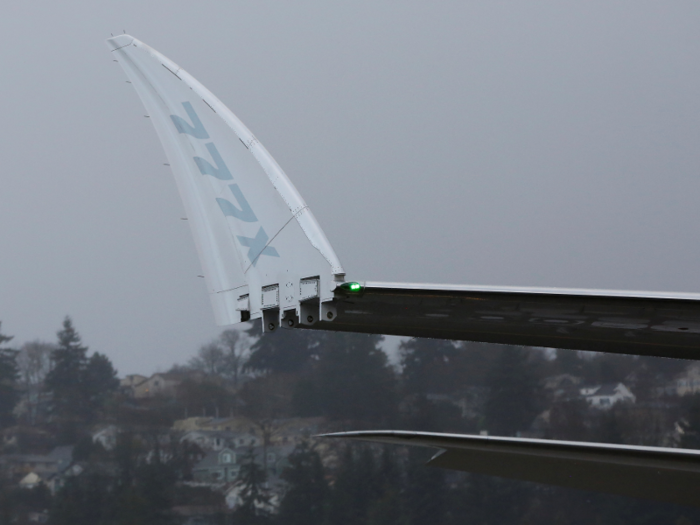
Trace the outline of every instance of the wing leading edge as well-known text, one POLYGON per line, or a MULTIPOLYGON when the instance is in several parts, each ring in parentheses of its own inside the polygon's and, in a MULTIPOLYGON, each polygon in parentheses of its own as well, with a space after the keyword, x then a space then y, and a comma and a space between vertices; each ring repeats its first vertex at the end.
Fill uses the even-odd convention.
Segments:
POLYGON ((336 320, 317 328, 329 330, 422 337, 633 354, 689 359, 700 359, 700 294, 685 294, 569 289, 461 286, 366 282, 352 289, 346 283, 335 288, 336 320))
POLYGON ((691 450, 531 439, 400 431, 358 431, 330 434, 321 437, 342 438, 380 443, 429 447, 441 450, 427 464, 432 466, 591 491, 601 492, 699 507, 698 493, 700 486, 700 451, 691 450))

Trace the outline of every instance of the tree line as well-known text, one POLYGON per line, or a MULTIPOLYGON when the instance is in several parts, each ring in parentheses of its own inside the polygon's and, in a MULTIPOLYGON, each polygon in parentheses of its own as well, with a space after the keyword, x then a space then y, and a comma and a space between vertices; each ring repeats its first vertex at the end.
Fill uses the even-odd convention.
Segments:
MULTIPOLYGON (((194 491, 183 486, 200 451, 161 443, 156 436, 187 415, 246 415, 268 430, 274 420, 290 417, 320 417, 325 431, 386 428, 449 432, 481 432, 511 436, 531 431, 535 422, 547 413, 547 425, 541 432, 548 438, 663 445, 676 424, 683 430, 677 445, 700 449, 700 397, 689 396, 680 400, 663 397, 662 387, 688 364, 678 360, 576 352, 424 339, 410 339, 400 344, 398 363, 391 364, 382 347, 382 336, 288 329, 264 336, 255 322, 244 332, 228 330, 202 347, 190 361, 169 371, 182 379, 175 398, 153 398, 137 403, 119 392, 116 372, 106 355, 88 351, 69 317, 65 319, 54 343, 33 342, 20 353, 10 346, 12 337, 0 334, 0 426, 14 425, 18 394, 34 384, 46 401, 46 413, 40 424, 51 432, 55 444, 73 444, 86 473, 69 481, 54 499, 40 489, 22 493, 8 487, 0 488, 0 519, 19 505, 44 505, 50 509, 51 523, 175 523, 171 508, 184 502, 222 505, 221 495, 205 489, 194 491), (546 378, 565 374, 582 379, 582 385, 626 381, 640 402, 597 412, 576 396, 555 397, 543 385, 546 378), (104 451, 89 438, 90 425, 102 421, 116 422, 123 430, 113 451, 104 451)), ((221 523, 285 524, 436 523, 700 523, 696 511, 672 506, 428 468, 426 451, 334 442, 336 461, 329 462, 313 439, 297 447, 283 476, 288 486, 277 515, 270 512, 264 469, 248 456, 239 476, 242 503, 233 515, 223 513, 214 519, 221 523)))

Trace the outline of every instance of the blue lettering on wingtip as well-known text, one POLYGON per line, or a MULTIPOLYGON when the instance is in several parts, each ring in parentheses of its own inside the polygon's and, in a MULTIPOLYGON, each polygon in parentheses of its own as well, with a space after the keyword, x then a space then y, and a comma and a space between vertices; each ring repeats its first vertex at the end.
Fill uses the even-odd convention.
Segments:
POLYGON ((257 222, 257 218, 255 214, 239 188, 237 184, 231 184, 229 187, 240 207, 240 209, 226 199, 218 198, 216 200, 225 216, 230 216, 245 222, 257 222))
POLYGON ((254 238, 239 236, 237 237, 242 246, 249 248, 248 257, 254 267, 256 266, 259 256, 264 255, 275 257, 280 257, 277 251, 274 247, 266 246, 269 239, 268 235, 261 226, 254 238))
POLYGON ((209 142, 205 145, 216 165, 216 168, 208 161, 200 157, 194 157, 194 160, 202 174, 208 174, 220 180, 232 180, 233 178, 228 168, 223 160, 214 143, 209 142))
POLYGON ((192 125, 187 122, 182 118, 176 115, 170 115, 171 118, 178 132, 187 134, 199 139, 208 139, 209 136, 203 124, 196 113, 190 102, 183 102, 182 104, 185 110, 192 121, 192 125))

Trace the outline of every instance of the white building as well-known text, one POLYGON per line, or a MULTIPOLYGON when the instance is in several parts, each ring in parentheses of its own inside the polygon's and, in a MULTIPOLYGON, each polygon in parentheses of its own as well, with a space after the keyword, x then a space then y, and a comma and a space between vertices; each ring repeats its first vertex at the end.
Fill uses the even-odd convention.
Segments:
POLYGON ((634 403, 637 399, 623 383, 611 383, 607 384, 584 387, 580 389, 581 396, 593 407, 604 410, 610 408, 617 403, 625 401, 626 402, 634 403))

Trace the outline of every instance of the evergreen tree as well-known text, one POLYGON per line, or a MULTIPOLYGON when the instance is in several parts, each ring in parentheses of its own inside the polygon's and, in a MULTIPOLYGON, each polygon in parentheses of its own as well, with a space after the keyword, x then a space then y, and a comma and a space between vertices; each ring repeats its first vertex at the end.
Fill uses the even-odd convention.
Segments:
POLYGON ((19 377, 16 359, 17 351, 3 346, 14 338, 0 333, 0 428, 10 425, 14 420, 13 411, 18 399, 16 384, 19 377))
POLYGON ((363 521, 364 516, 362 516, 355 504, 355 485, 357 480, 355 458, 352 445, 346 445, 343 452, 329 501, 328 518, 328 523, 335 525, 361 525, 363 521))
POLYGON ((329 493, 329 489, 324 477, 324 471, 319 454, 310 448, 307 442, 302 442, 288 458, 289 466, 282 474, 282 478, 287 482, 289 487, 281 503, 278 517, 278 521, 286 525, 323 525, 327 511, 329 493))
POLYGON ((89 417, 89 401, 85 395, 84 386, 85 374, 88 362, 87 353, 88 348, 82 345, 80 336, 73 326, 71 318, 67 315, 63 323, 63 329, 57 332, 58 342, 57 346, 52 352, 53 369, 47 374, 45 381, 45 387, 52 395, 52 412, 64 425, 89 417))
POLYGON ((345 447, 331 495, 329 510, 329 522, 334 524, 347 525, 365 525, 368 521, 370 512, 376 501, 380 499, 382 494, 382 487, 378 474, 377 464, 372 448, 367 445, 352 444, 345 447))
POLYGON ((159 461, 160 449, 156 446, 154 457, 154 461, 140 465, 135 472, 134 492, 143 501, 138 517, 140 522, 150 525, 169 525, 174 521, 169 512, 173 502, 173 495, 176 479, 175 471, 168 465, 159 461))
POLYGON ((403 504, 401 495, 403 484, 400 465, 396 459, 396 448, 386 445, 383 450, 377 474, 377 481, 380 492, 371 504, 368 513, 368 525, 399 525, 404 522, 403 504))
POLYGON ((322 413, 327 417, 338 420, 370 421, 376 423, 390 422, 394 418, 397 407, 396 377, 388 362, 387 356, 379 346, 383 336, 361 334, 341 333, 328 338, 323 342, 314 374, 317 391, 323 394, 319 400, 322 413))
POLYGON ((66 483, 59 491, 53 501, 53 505, 49 514, 49 520, 52 525, 93 525, 101 523, 110 523, 105 511, 110 501, 109 478, 99 475, 85 472, 83 475, 69 478, 66 483))
POLYGON ((296 372, 306 367, 318 344, 319 334, 311 330, 280 330, 273 333, 267 333, 261 334, 260 321, 256 320, 247 331, 247 335, 252 338, 258 338, 250 348, 250 355, 245 365, 246 369, 261 372, 296 372))
POLYGON ((406 516, 408 525, 422 525, 426 523, 433 525, 440 525, 446 522, 446 503, 447 485, 445 481, 445 471, 441 469, 426 467, 425 464, 432 454, 431 452, 410 446, 407 468, 407 489, 405 493, 405 500, 406 516))
POLYGON ((119 386, 119 381, 117 377, 117 372, 114 368, 111 362, 105 355, 95 352, 89 359, 85 370, 84 381, 84 389, 90 405, 90 408, 94 411, 101 409, 111 393, 116 391, 119 386))
POLYGON ((584 441, 588 438, 588 430, 586 424, 586 418, 587 414, 590 409, 588 403, 582 399, 570 399, 553 403, 550 409, 549 428, 549 433, 548 438, 561 440, 584 441))
POLYGON ((559 372, 563 374, 569 374, 575 376, 581 376, 583 369, 583 362, 578 351, 557 349, 556 352, 556 366, 559 372))
POLYGON ((103 405, 109 394, 117 389, 119 384, 116 371, 107 357, 103 354, 95 353, 88 359, 87 355, 88 347, 82 345, 80 336, 74 327, 70 317, 66 316, 63 323, 63 328, 57 333, 58 343, 50 355, 54 367, 46 376, 43 387, 52 394, 52 412, 64 437, 60 440, 73 439, 76 425, 80 423, 89 422, 103 405))
POLYGON ((270 522, 270 496, 266 487, 267 474, 263 468, 257 463, 254 451, 250 449, 244 457, 236 483, 240 488, 241 503, 234 512, 234 522, 241 525, 264 525, 270 522))
POLYGON ((700 393, 697 393, 687 396, 683 399, 684 411, 685 413, 681 425, 683 432, 679 445, 681 448, 694 449, 700 449, 700 393))
POLYGON ((493 435, 512 436, 517 432, 528 429, 537 412, 538 393, 536 377, 528 360, 528 353, 524 348, 507 346, 503 348, 489 375, 489 381, 490 393, 487 399, 485 409, 485 422, 487 430, 493 435))
POLYGON ((463 380, 455 369, 455 361, 458 351, 454 344, 450 341, 431 339, 412 339, 406 342, 402 342, 400 346, 402 371, 402 376, 407 392, 411 394, 446 393, 451 393, 458 389, 463 380))

